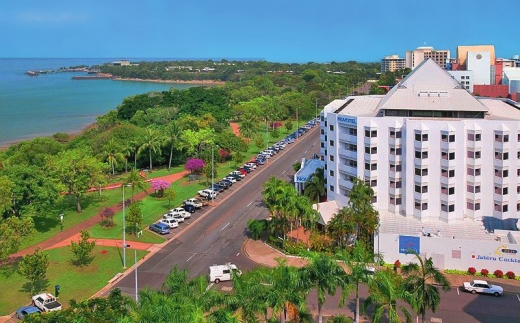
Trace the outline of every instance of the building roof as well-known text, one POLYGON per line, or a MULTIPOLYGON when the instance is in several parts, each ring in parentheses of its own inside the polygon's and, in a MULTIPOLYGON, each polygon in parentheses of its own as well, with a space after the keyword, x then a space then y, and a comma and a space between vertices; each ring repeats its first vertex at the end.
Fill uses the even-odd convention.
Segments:
POLYGON ((313 204, 313 209, 318 211, 319 215, 320 213, 320 218, 319 223, 323 225, 327 225, 333 217, 339 210, 340 208, 335 200, 331 201, 324 202, 317 204, 313 204))
POLYGON ((319 168, 324 166, 324 161, 323 161, 319 159, 308 159, 303 162, 303 165, 299 171, 294 175, 295 181, 296 182, 306 182, 309 177, 319 168))
POLYGON ((520 80, 520 68, 516 67, 504 67, 503 69, 503 73, 510 81, 513 80, 520 80))

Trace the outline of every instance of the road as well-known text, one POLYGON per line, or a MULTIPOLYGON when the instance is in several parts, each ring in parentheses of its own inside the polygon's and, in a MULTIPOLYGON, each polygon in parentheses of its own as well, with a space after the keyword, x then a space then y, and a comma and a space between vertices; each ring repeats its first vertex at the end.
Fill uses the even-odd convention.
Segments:
MULTIPOLYGON (((293 164, 300 161, 302 157, 310 157, 319 152, 319 127, 315 126, 310 131, 270 159, 266 165, 260 166, 241 181, 236 183, 229 189, 217 196, 216 200, 217 206, 204 208, 192 214, 192 218, 184 222, 178 229, 174 229, 168 244, 141 264, 138 269, 138 283, 139 289, 146 287, 157 289, 161 287, 171 269, 176 266, 181 270, 187 269, 190 278, 209 274, 209 265, 233 262, 243 270, 252 269, 256 264, 240 253, 243 242, 247 239, 246 232, 247 220, 252 219, 268 218, 268 209, 263 206, 261 193, 263 184, 273 175, 288 180, 294 175, 293 164)), ((135 281, 134 275, 128 275, 114 285, 133 298, 135 294, 135 281)), ((224 286, 231 283, 222 283, 219 287, 224 286)))

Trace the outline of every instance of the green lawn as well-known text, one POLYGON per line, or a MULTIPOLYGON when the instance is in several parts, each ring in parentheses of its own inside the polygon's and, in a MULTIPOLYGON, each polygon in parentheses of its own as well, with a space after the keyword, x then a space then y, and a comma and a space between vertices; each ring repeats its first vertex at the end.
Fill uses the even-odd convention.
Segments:
MULTIPOLYGON (((54 294, 54 285, 60 285, 60 294, 59 301, 66 305, 71 299, 82 300, 89 298, 106 285, 111 278, 117 273, 123 271, 122 266, 121 250, 113 247, 95 247, 93 253, 94 259, 90 265, 82 268, 74 266, 70 263, 72 255, 68 247, 44 251, 50 255, 50 264, 47 271, 47 287, 43 290, 54 294)), ((0 315, 6 315, 15 311, 17 308, 30 303, 32 294, 28 289, 29 285, 27 280, 16 272, 15 265, 0 267, 0 282, 3 291, 0 295, 0 315)), ((130 249, 127 252, 127 266, 130 267, 134 265, 134 251, 130 249)), ((139 260, 148 253, 147 251, 138 251, 137 256, 139 260)))

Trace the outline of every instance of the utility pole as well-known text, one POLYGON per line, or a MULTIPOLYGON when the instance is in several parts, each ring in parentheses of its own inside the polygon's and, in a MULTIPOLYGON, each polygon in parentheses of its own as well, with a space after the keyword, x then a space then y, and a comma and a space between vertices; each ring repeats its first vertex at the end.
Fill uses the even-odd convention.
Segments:
POLYGON ((125 189, 126 185, 124 184, 123 183, 122 188, 123 207, 122 209, 123 215, 122 213, 123 219, 123 268, 126 268, 126 225, 125 206, 125 189))
POLYGON ((318 115, 317 116, 318 106, 318 98, 316 98, 315 102, 316 100, 316 109, 315 118, 316 118, 315 121, 317 119, 318 115))
MULTIPOLYGON (((212 183, 211 190, 214 191, 214 147, 212 144, 212 183)), ((211 194, 212 200, 212 205, 214 201, 214 194, 211 194)))
POLYGON ((296 135, 296 139, 294 140, 297 140, 299 136, 299 119, 298 112, 299 108, 298 106, 296 112, 297 124, 296 135))

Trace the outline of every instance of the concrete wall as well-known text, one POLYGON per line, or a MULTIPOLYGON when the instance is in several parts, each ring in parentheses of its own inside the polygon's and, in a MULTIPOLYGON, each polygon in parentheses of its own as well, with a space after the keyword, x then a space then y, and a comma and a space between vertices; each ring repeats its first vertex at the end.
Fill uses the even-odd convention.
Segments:
MULTIPOLYGON (((520 246, 516 244, 510 244, 506 242, 498 242, 494 243, 457 239, 450 237, 438 237, 434 235, 432 237, 416 236, 420 241, 420 255, 433 258, 435 266, 441 269, 451 269, 466 270, 470 267, 474 267, 479 271, 484 268, 488 270, 492 273, 498 269, 502 270, 504 274, 508 271, 513 271, 516 275, 520 274, 520 246)), ((414 260, 414 256, 409 254, 400 253, 399 246, 399 234, 394 234, 380 233, 379 237, 375 235, 374 246, 374 250, 382 253, 386 263, 394 263, 397 259, 402 263, 407 263, 414 260)))

